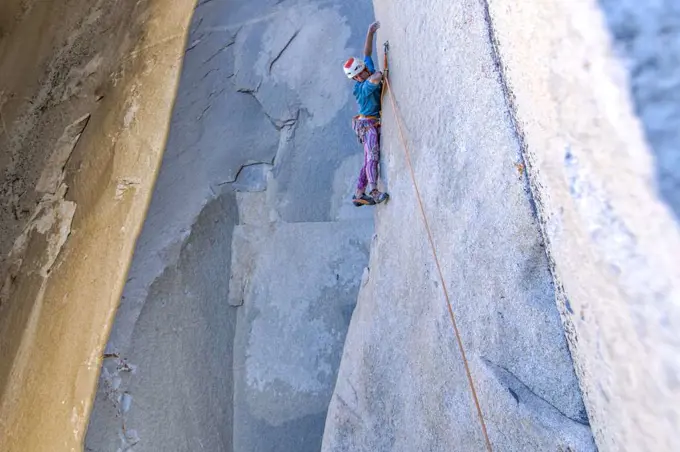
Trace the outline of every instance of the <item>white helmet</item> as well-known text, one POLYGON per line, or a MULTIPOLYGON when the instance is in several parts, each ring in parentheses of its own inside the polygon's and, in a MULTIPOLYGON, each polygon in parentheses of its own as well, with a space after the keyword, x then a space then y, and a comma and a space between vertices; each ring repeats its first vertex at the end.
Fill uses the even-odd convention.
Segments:
POLYGON ((363 61, 354 57, 350 57, 344 64, 344 71, 347 77, 351 79, 360 74, 366 67, 363 61))

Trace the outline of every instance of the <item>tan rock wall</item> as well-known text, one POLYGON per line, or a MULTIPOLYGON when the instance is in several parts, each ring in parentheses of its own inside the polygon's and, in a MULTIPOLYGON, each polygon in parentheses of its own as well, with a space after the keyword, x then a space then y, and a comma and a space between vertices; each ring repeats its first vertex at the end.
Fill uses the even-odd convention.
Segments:
POLYGON ((78 1, 46 2, 13 0, 0 6, 0 110, 2 127, 0 138, 0 250, 2 254, 0 305, 0 449, 7 451, 77 450, 81 447, 105 344, 163 150, 185 44, 185 37, 194 2, 154 0, 135 2, 78 1))

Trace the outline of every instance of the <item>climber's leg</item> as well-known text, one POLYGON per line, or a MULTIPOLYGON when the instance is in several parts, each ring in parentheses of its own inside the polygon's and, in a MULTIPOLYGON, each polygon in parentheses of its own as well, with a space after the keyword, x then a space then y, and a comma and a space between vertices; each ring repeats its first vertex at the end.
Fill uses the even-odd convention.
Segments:
POLYGON ((355 194, 352 199, 353 204, 358 207, 365 205, 372 205, 376 202, 370 197, 365 194, 366 186, 367 188, 368 182, 366 168, 366 159, 364 159, 364 164, 361 169, 357 183, 357 186, 355 194))
POLYGON ((358 178, 357 187, 353 200, 354 205, 358 206, 365 205, 370 205, 382 202, 387 199, 387 194, 379 192, 377 188, 379 173, 380 143, 380 127, 377 121, 373 120, 355 120, 353 122, 353 127, 358 137, 364 148, 364 161, 358 178), (365 192, 367 187, 370 189, 370 196, 366 196, 365 192))
POLYGON ((366 177, 370 191, 370 195, 376 203, 380 203, 386 201, 389 196, 385 193, 378 191, 379 164, 380 156, 380 126, 376 125, 368 127, 364 136, 364 143, 365 159, 366 177))
POLYGON ((367 164, 365 156, 364 157, 364 162, 362 167, 359 173, 359 176, 357 182, 356 191, 355 195, 359 196, 364 193, 368 184, 368 181, 366 168, 367 164))

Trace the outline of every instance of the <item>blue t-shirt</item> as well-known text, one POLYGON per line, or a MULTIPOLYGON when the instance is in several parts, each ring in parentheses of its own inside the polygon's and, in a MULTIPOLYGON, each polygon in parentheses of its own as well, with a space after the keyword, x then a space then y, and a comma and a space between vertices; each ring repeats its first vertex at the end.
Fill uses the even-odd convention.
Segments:
MULTIPOLYGON (((359 114, 367 116, 379 116, 381 107, 381 88, 382 82, 374 84, 366 80, 362 82, 356 82, 354 88, 353 92, 359 107, 359 114)), ((375 72, 375 67, 372 58, 369 56, 365 56, 364 61, 368 70, 372 73, 375 72)))

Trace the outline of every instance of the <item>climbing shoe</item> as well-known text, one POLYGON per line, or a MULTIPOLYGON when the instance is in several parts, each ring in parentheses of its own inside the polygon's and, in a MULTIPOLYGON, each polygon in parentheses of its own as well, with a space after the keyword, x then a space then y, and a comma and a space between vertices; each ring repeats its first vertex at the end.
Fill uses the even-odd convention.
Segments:
POLYGON ((387 193, 381 192, 377 190, 373 190, 371 193, 371 197, 373 200, 375 205, 386 201, 389 199, 389 195, 387 193))
POLYGON ((376 203, 374 199, 373 198, 366 195, 367 194, 362 194, 361 197, 356 197, 356 195, 355 194, 352 198, 352 202, 356 207, 360 207, 366 205, 373 205, 376 203))

